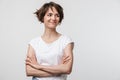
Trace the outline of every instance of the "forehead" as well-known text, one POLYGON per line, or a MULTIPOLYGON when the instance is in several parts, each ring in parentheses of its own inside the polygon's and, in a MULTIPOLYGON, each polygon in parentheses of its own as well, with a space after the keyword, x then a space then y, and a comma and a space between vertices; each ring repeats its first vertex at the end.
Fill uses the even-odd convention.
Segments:
POLYGON ((58 12, 55 7, 52 7, 48 9, 46 13, 51 13, 58 14, 58 12))

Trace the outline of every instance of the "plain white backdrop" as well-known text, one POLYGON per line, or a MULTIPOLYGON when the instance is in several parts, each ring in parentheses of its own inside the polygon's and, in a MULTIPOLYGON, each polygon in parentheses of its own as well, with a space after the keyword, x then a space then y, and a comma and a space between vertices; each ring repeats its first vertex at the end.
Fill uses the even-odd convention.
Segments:
MULTIPOLYGON (((58 26, 58 31, 64 34, 68 35, 75 41, 74 56, 74 61, 73 70, 71 74, 70 76, 69 74, 68 80, 120 80, 120 0, 68 0, 51 0, 56 2, 60 4, 64 9, 65 18, 60 26, 58 26)), ((46 2, 49 2, 50 0, 0 0, 0 79, 3 80, 31 80, 31 78, 26 77, 25 72, 25 61, 27 49, 27 44, 31 39, 41 35, 43 31, 43 24, 40 24, 37 19, 33 13, 39 8, 46 2)))

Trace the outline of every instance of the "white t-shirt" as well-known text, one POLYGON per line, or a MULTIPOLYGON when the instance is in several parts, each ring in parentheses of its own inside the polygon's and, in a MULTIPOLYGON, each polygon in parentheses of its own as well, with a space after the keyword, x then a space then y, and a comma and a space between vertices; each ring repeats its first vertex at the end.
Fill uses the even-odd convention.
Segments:
MULTIPOLYGON (((67 44, 74 42, 67 36, 63 35, 61 35, 58 39, 53 42, 49 44, 44 41, 41 37, 39 37, 32 39, 29 43, 33 48, 35 52, 36 57, 39 64, 44 65, 49 65, 47 66, 54 65, 59 65, 57 64, 61 63, 62 57, 64 55, 63 50, 64 52, 64 48, 68 45, 67 44)), ((60 76, 47 77, 37 78, 38 77, 33 77, 33 80, 66 80, 67 76, 67 75, 64 74, 60 76)))

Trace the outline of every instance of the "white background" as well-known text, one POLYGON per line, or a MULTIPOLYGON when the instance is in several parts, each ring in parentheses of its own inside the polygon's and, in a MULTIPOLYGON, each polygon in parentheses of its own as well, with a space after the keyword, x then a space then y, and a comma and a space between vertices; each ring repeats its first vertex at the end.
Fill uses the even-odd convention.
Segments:
MULTIPOLYGON (((65 17, 61 25, 59 26, 58 27, 58 31, 64 34, 71 36, 74 41, 75 41, 74 56, 74 62, 73 71, 69 77, 68 76, 68 80, 120 80, 120 0, 66 0, 53 0, 56 2, 60 4, 64 9, 65 17)), ((41 35, 43 31, 43 26, 37 19, 33 13, 43 4, 50 1, 51 0, 0 0, 0 79, 3 80, 30 80, 31 78, 26 77, 25 72, 25 64, 24 66, 27 49, 27 44, 31 39, 41 35)))

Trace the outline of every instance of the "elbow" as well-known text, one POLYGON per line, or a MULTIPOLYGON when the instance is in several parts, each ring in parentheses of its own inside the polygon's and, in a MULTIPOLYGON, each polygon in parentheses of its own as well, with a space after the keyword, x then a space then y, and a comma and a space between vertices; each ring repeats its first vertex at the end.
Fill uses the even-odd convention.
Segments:
POLYGON ((70 69, 69 69, 66 71, 66 74, 69 74, 67 75, 71 74, 72 70, 70 69))
POLYGON ((66 68, 65 73, 65 74, 69 74, 67 75, 71 74, 72 70, 71 68, 66 68))
POLYGON ((33 72, 31 69, 27 68, 26 71, 26 76, 29 77, 33 76, 34 73, 33 72))
POLYGON ((26 76, 29 77, 30 75, 26 73, 26 76))
POLYGON ((26 71, 26 75, 27 77, 31 76, 30 72, 26 71))
POLYGON ((27 77, 31 77, 31 75, 30 74, 26 74, 27 77))
POLYGON ((27 77, 31 76, 31 74, 30 67, 28 66, 26 66, 26 75, 27 77))
POLYGON ((69 75, 70 73, 71 75, 72 70, 72 66, 65 65, 63 68, 64 68, 63 71, 64 69, 64 73, 69 75))
POLYGON ((26 71, 26 75, 27 77, 31 76, 29 71, 27 69, 26 71))

